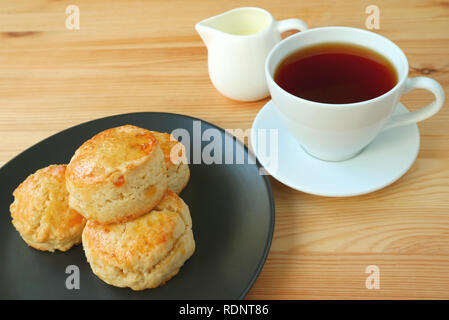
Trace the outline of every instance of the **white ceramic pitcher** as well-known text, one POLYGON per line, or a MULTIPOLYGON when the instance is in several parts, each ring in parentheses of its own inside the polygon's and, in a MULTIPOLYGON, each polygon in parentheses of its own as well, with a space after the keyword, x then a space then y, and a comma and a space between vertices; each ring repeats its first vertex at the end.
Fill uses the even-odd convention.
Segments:
POLYGON ((246 101, 253 101, 263 99, 269 95, 264 69, 265 60, 272 47, 281 40, 281 33, 288 30, 307 30, 307 24, 299 19, 288 19, 280 21, 276 21, 269 12, 263 9, 251 7, 243 7, 234 9, 213 17, 209 18, 197 23, 195 27, 208 49, 208 67, 210 79, 217 90, 227 97, 237 100, 246 101))

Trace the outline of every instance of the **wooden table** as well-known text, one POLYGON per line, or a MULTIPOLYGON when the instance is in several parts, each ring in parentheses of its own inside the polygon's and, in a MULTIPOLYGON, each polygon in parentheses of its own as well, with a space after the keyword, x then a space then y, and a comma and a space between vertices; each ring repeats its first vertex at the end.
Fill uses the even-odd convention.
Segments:
MULTIPOLYGON (((3 0, 0 5, 0 165, 35 143, 66 128, 89 120, 114 114, 142 111, 163 111, 186 114, 204 119, 225 128, 248 128, 257 113, 267 100, 245 103, 229 100, 216 91, 208 78, 205 47, 193 28, 196 22, 234 7, 253 5, 267 9, 278 19, 297 17, 304 19, 311 28, 328 25, 341 25, 365 28, 365 7, 375 3, 380 9, 380 33, 395 41, 404 51, 409 59, 411 76, 427 75, 439 81, 449 94, 449 2, 445 1, 258 1, 109 1, 59 1, 3 0), (68 30, 65 26, 65 10, 68 4, 77 4, 81 12, 81 30, 68 30)), ((292 190, 271 178, 276 204, 276 225, 270 255, 247 299, 395 298, 449 298, 449 109, 447 104, 438 115, 419 124, 421 135, 421 148, 417 160, 406 175, 389 187, 368 195, 340 199, 315 196, 292 190), (367 265, 377 265, 380 269, 380 290, 368 290, 365 286, 367 265)), ((402 102, 411 110, 431 102, 431 94, 417 90, 403 97, 402 102)))

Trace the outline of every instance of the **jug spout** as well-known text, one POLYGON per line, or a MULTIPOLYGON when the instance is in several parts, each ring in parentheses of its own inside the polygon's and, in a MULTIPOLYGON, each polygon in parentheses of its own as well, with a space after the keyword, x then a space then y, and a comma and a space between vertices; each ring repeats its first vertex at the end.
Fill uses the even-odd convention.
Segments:
POLYGON ((196 24, 195 28, 207 46, 208 46, 213 38, 219 37, 225 40, 237 36, 246 36, 253 35, 260 32, 265 29, 269 28, 272 23, 273 19, 270 13, 260 8, 246 7, 229 10, 221 14, 208 18, 196 24))
POLYGON ((207 48, 211 42, 212 39, 216 36, 217 30, 209 26, 208 26, 202 22, 200 22, 195 25, 195 28, 198 33, 206 46, 207 48))

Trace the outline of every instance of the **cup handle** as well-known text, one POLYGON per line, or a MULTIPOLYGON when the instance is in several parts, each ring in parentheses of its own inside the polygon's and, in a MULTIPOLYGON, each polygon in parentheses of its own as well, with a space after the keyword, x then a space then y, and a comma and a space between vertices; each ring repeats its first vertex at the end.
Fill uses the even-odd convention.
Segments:
POLYGON ((416 111, 408 113, 393 116, 383 129, 386 129, 406 125, 424 120, 431 117, 438 112, 441 108, 444 102, 445 98, 444 90, 438 82, 430 78, 424 77, 417 77, 415 78, 408 78, 406 82, 405 87, 404 93, 408 93, 410 90, 418 88, 425 89, 433 93, 435 97, 434 101, 428 105, 416 111))
POLYGON ((288 19, 282 20, 277 22, 277 26, 278 32, 282 34, 284 32, 290 30, 295 30, 304 31, 308 29, 307 24, 303 21, 299 19, 291 18, 292 19, 288 19))

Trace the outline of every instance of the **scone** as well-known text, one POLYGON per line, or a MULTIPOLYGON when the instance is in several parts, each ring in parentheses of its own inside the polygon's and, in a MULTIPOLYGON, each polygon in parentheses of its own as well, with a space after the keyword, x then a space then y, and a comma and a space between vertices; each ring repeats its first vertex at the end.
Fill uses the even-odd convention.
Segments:
POLYGON ((158 141, 164 154, 165 162, 167 170, 168 186, 170 189, 178 194, 184 189, 188 182, 190 177, 189 165, 188 167, 186 153, 184 145, 176 140, 171 134, 167 133, 162 133, 154 131, 151 131, 158 141))
POLYGON ((191 227, 191 219, 188 207, 174 192, 168 189, 164 197, 154 210, 134 220, 119 224, 102 225, 92 220, 88 221, 84 230, 82 238, 84 251, 94 273, 106 283, 119 287, 129 287, 135 290, 142 290, 148 288, 154 288, 164 283, 178 273, 180 268, 193 253, 195 249, 195 244, 191 227))
POLYGON ((41 169, 26 178, 13 192, 14 200, 10 207, 13 224, 26 243, 36 249, 52 252, 57 249, 63 251, 69 250, 72 246, 80 243, 83 229, 86 223, 86 219, 68 206, 68 193, 66 188, 65 177, 66 165, 51 165, 51 166, 41 169))
POLYGON ((164 156, 157 140, 151 132, 145 129, 129 125, 125 125, 101 132, 80 146, 75 153, 67 167, 66 176, 67 188, 69 192, 69 204, 86 218, 95 220, 100 223, 104 224, 122 222, 136 218, 150 211, 158 203, 165 193, 168 185, 164 156))

